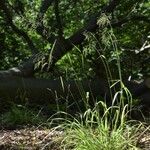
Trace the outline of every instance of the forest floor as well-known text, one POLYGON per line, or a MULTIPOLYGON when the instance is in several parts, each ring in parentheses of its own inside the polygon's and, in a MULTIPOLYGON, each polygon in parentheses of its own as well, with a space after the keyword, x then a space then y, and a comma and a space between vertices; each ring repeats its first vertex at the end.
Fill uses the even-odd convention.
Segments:
POLYGON ((52 130, 44 128, 42 129, 34 127, 27 127, 22 129, 8 130, 1 130, 0 133, 0 149, 3 150, 24 150, 60 150, 60 146, 63 136, 63 132, 61 131, 52 130))
MULTIPOLYGON (((65 134, 61 131, 52 130, 45 128, 30 127, 26 127, 22 129, 8 130, 0 130, 0 149, 3 150, 26 150, 61 150, 61 143, 63 140, 63 134, 65 134)), ((138 141, 137 142, 137 146, 142 150, 150 150, 150 131, 148 131, 141 135, 141 137, 137 137, 138 141)))

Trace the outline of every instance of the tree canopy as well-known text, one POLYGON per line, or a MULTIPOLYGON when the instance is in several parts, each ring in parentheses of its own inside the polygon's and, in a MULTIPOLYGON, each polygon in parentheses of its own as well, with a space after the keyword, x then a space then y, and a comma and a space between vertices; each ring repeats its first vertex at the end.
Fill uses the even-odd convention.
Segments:
POLYGON ((98 59, 100 55, 103 55, 110 64, 113 73, 116 69, 116 53, 113 49, 117 48, 117 55, 119 54, 124 76, 132 75, 136 77, 145 76, 149 76, 149 65, 150 59, 149 55, 150 44, 149 46, 150 31, 149 33, 150 26, 149 22, 150 8, 150 2, 147 0, 134 0, 130 1, 116 0, 104 0, 100 1, 96 0, 62 0, 64 1, 56 0, 39 0, 35 1, 27 0, 10 0, 8 1, 2 0, 0 7, 0 55, 1 59, 0 68, 3 70, 16 66, 17 68, 9 70, 9 73, 19 74, 22 76, 29 76, 42 69, 44 71, 51 71, 57 66, 64 68, 68 67, 68 71, 71 71, 68 61, 65 56, 69 54, 75 68, 77 68, 77 72, 83 72, 79 69, 82 63, 82 55, 86 61, 84 71, 91 70, 100 75, 105 72, 100 60, 98 59), (95 72, 98 70, 100 73, 95 72))

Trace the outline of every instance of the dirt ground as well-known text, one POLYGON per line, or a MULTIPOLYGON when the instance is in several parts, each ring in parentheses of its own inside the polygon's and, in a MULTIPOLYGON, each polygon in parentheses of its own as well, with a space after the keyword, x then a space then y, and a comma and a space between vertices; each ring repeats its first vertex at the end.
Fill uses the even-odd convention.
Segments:
MULTIPOLYGON (((30 128, 29 128, 10 130, 0 130, 0 149, 3 150, 21 150, 19 149, 28 150, 61 150, 60 146, 63 139, 63 132, 61 131, 52 130, 48 129, 41 129, 34 127, 30 128)), ((142 134, 138 134, 141 136, 139 137, 137 137, 138 141, 137 146, 138 144, 139 149, 144 150, 150 150, 150 131, 147 131, 142 134)))
POLYGON ((32 128, 28 128, 12 130, 1 130, 0 133, 0 149, 3 150, 21 150, 19 149, 28 150, 60 150, 60 146, 62 139, 63 132, 61 131, 52 130, 46 129, 41 129, 33 127, 32 128))

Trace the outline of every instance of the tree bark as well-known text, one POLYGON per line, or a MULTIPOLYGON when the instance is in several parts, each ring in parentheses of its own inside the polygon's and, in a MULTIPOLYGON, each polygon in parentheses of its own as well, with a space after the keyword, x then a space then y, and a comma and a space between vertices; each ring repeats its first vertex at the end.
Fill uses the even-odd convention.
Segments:
MULTIPOLYGON (((74 80, 70 81, 58 80, 38 79, 32 78, 10 77, 6 77, 6 76, 0 78, 0 103, 8 101, 17 102, 15 103, 25 102, 37 104, 56 104, 58 101, 58 104, 64 104, 73 105, 76 103, 86 103, 89 99, 89 104, 93 105, 96 101, 96 97, 100 97, 102 98, 97 100, 102 100, 106 99, 107 103, 111 104, 112 99, 108 99, 107 94, 109 94, 109 90, 107 81, 103 80, 92 80, 76 81, 74 80)), ((131 81, 126 81, 125 84, 127 88, 128 88, 135 98, 139 98, 142 100, 142 104, 150 106, 150 79, 148 79, 143 82, 139 83, 131 81)))
POLYGON ((99 95, 103 95, 107 90, 105 81, 100 81, 96 80, 90 81, 88 80, 79 82, 71 80, 73 81, 54 80, 42 79, 28 78, 14 77, 10 76, 12 77, 1 77, 0 80, 0 97, 5 100, 8 99, 13 100, 11 101, 17 102, 21 101, 21 99, 17 97, 22 97, 24 94, 24 98, 29 101, 28 102, 40 104, 47 103, 55 103, 55 100, 62 99, 66 99, 66 98, 70 101, 74 102, 74 100, 78 100, 83 98, 82 97, 86 92, 90 92, 92 93, 94 97, 99 95))

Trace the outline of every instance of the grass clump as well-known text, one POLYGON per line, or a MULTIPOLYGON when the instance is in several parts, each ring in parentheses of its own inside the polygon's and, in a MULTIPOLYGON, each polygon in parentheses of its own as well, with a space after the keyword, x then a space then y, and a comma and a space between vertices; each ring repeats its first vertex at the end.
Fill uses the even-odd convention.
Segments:
POLYGON ((138 149, 136 146, 136 134, 141 125, 136 126, 136 127, 132 125, 130 126, 129 122, 127 121, 127 117, 128 105, 125 105, 121 111, 120 107, 114 106, 107 108, 107 107, 104 102, 100 101, 96 105, 94 109, 88 109, 84 114, 77 118, 73 118, 73 121, 65 120, 65 123, 63 124, 65 131, 65 137, 63 141, 62 142, 62 149, 84 150, 128 150, 134 150, 138 149), (102 110, 98 110, 100 109, 98 108, 103 109, 103 116, 101 113, 102 110))
POLYGON ((44 121, 45 121, 43 116, 41 116, 40 112, 35 111, 30 109, 26 106, 21 105, 13 104, 11 108, 6 112, 0 116, 1 126, 1 127, 8 128, 16 128, 22 125, 37 125, 43 122, 44 121))

